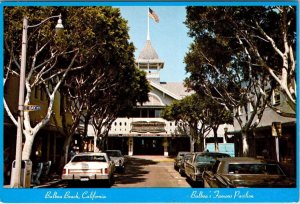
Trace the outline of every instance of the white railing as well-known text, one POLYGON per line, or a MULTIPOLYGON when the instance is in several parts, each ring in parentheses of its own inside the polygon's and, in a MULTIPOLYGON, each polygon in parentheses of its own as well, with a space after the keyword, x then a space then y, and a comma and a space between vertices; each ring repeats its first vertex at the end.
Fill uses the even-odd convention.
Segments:
POLYGON ((161 118, 119 118, 115 120, 111 127, 110 134, 130 134, 131 132, 132 126, 132 122, 143 122, 141 121, 148 122, 162 122, 166 124, 165 126, 166 134, 170 134, 174 133, 176 128, 175 123, 174 121, 168 121, 161 118))

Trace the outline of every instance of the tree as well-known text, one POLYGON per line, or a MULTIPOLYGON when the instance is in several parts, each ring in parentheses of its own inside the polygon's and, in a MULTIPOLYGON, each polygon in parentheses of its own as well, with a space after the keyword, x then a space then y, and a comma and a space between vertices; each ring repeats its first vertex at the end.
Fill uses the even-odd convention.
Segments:
MULTIPOLYGON (((295 67, 296 33, 296 17, 295 12, 296 8, 291 6, 274 6, 272 7, 187 7, 187 18, 186 23, 190 30, 189 35, 202 43, 206 38, 214 39, 215 42, 204 43, 206 48, 212 43, 221 45, 219 52, 224 53, 224 57, 232 62, 238 59, 244 61, 245 65, 249 67, 249 78, 263 72, 268 73, 268 80, 271 87, 271 91, 277 88, 284 94, 291 110, 286 110, 275 106, 268 101, 268 106, 275 110, 279 114, 288 117, 296 117, 296 84, 295 67)), ((207 55, 207 48, 203 55, 207 55)), ((265 90, 261 89, 266 96, 265 90)))
POLYGON ((207 98, 203 93, 203 103, 205 103, 205 107, 206 114, 204 114, 204 119, 207 127, 210 127, 213 132, 214 136, 215 149, 218 153, 219 149, 218 141, 217 139, 218 135, 217 133, 220 125, 223 124, 232 124, 233 122, 232 110, 225 110, 227 109, 223 106, 219 104, 210 98, 207 98))
POLYGON ((127 22, 120 16, 119 9, 108 7, 90 7, 72 8, 68 8, 68 16, 70 16, 70 21, 75 21, 75 25, 80 21, 89 22, 90 26, 85 24, 86 28, 76 34, 75 38, 79 43, 81 38, 90 43, 83 46, 92 47, 92 51, 81 56, 81 61, 87 61, 88 65, 88 69, 72 72, 72 75, 65 80, 65 83, 61 90, 67 98, 64 118, 68 112, 72 113, 73 122, 72 126, 68 126, 65 121, 63 130, 66 136, 64 147, 64 154, 66 159, 69 146, 76 129, 80 124, 84 124, 84 131, 83 135, 86 135, 87 126, 91 124, 93 125, 97 138, 102 137, 104 142, 103 135, 107 135, 110 126, 120 111, 124 109, 129 111, 137 102, 144 102, 148 99, 149 85, 144 73, 135 67, 134 58, 134 46, 129 41, 127 22), (73 19, 75 15, 77 19, 73 19))
MULTIPOLYGON (((259 123, 267 103, 271 108, 275 108, 270 102, 270 95, 265 90, 270 86, 272 91, 279 85, 283 93, 287 96, 291 108, 295 109, 295 95, 293 94, 295 90, 295 74, 294 72, 295 68, 293 54, 295 47, 295 39, 294 8, 290 7, 187 7, 187 18, 186 23, 189 28, 189 35, 195 39, 185 59, 187 65, 186 69, 191 75, 186 81, 188 86, 198 92, 204 92, 206 95, 225 107, 229 110, 234 110, 234 116, 241 128, 242 141, 240 148, 244 155, 253 154, 254 149, 249 150, 249 141, 251 133, 259 123), (274 45, 275 40, 285 51, 289 56, 286 55, 289 66, 280 66, 280 62, 282 58, 278 57, 278 51, 274 45), (290 77, 285 77, 287 69, 290 77), (246 113, 242 115, 238 110, 242 110, 246 113), (274 73, 281 73, 276 76, 274 73), (288 90, 284 87, 289 87, 288 90)), ((282 114, 292 116, 296 115, 293 113, 284 113, 278 110, 282 114)))
MULTIPOLYGON (((30 104, 32 91, 41 87, 47 95, 48 99, 48 108, 46 113, 41 120, 34 124, 31 123, 29 111, 24 113, 24 128, 23 132, 26 138, 22 154, 22 159, 29 159, 34 139, 38 131, 44 127, 49 121, 52 115, 55 97, 62 82, 70 71, 83 68, 83 67, 75 62, 80 51, 76 48, 70 48, 67 44, 68 36, 62 35, 55 35, 54 30, 55 25, 53 21, 49 20, 37 27, 32 29, 28 37, 27 59, 26 64, 26 94, 24 104, 25 106, 30 104)), ((57 10, 53 7, 6 7, 4 10, 4 32, 5 47, 4 56, 5 61, 4 66, 5 76, 4 83, 14 76, 19 76, 20 65, 17 59, 21 54, 22 19, 27 15, 30 25, 36 25, 47 19, 51 16, 58 15, 57 10)), ((17 122, 10 109, 16 107, 8 107, 4 97, 4 106, 9 116, 16 126, 17 122)))
POLYGON ((120 72, 117 78, 119 86, 115 86, 111 91, 111 92, 104 97, 101 98, 100 102, 104 101, 102 103, 107 105, 103 106, 97 106, 97 108, 93 109, 94 111, 92 119, 92 125, 94 129, 96 137, 100 142, 98 144, 98 149, 105 150, 107 147, 107 141, 108 133, 110 129, 112 124, 118 116, 128 117, 135 106, 139 103, 143 103, 148 101, 148 94, 150 90, 150 86, 148 81, 146 78, 146 73, 132 66, 131 70, 129 69, 124 72, 120 72))
POLYGON ((207 134, 212 130, 217 131, 219 125, 227 122, 231 122, 231 116, 230 112, 226 111, 223 107, 212 101, 207 99, 204 95, 193 94, 178 101, 174 101, 173 103, 165 108, 162 113, 162 117, 168 120, 175 120, 178 127, 180 133, 190 136, 190 145, 191 151, 195 151, 194 150, 195 143, 197 143, 197 150, 202 151, 204 150, 204 140, 207 134))
MULTIPOLYGON (((5 79, 9 79, 14 74, 18 75, 18 62, 17 57, 20 52, 20 43, 23 17, 28 16, 30 24, 35 24, 52 15, 62 14, 65 30, 63 35, 54 36, 50 28, 54 26, 54 22, 48 21, 33 31, 29 39, 26 81, 26 98, 25 105, 30 103, 32 88, 42 85, 49 97, 48 111, 44 119, 33 128, 31 126, 30 114, 25 115, 25 128, 24 132, 26 139, 23 154, 23 159, 29 159, 34 138, 38 131, 46 125, 52 115, 56 119, 52 114, 54 98, 59 90, 62 94, 62 118, 63 127, 62 132, 66 137, 63 154, 67 154, 71 139, 82 118, 90 119, 97 108, 102 107, 109 109, 109 115, 119 111, 114 110, 110 104, 114 104, 121 95, 125 97, 122 102, 127 101, 127 105, 134 105, 136 101, 145 102, 150 87, 140 84, 146 81, 145 75, 135 68, 133 54, 134 49, 133 44, 129 42, 127 22, 121 17, 118 9, 109 7, 6 7, 5 12, 5 60, 5 79), (70 112, 73 122, 70 126, 66 120, 70 112), (126 89, 125 93, 119 92, 126 89)), ((6 106, 6 110, 10 114, 10 107, 6 106)), ((12 120, 16 123, 11 113, 12 120)))

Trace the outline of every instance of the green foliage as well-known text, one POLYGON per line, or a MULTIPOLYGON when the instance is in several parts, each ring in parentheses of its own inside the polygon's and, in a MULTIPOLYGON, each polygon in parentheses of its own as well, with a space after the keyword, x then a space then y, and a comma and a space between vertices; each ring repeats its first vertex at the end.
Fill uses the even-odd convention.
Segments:
POLYGON ((193 94, 178 101, 174 101, 171 105, 165 107, 162 113, 162 117, 168 120, 183 121, 192 124, 196 123, 198 125, 199 122, 208 126, 212 125, 217 124, 217 125, 225 123, 232 123, 232 116, 230 111, 226 111, 223 106, 220 105, 213 101, 209 98, 203 95, 193 94))
MULTIPOLYGON (((98 92, 94 92, 89 96, 92 101, 101 98, 111 100, 111 103, 104 103, 113 105, 125 103, 128 107, 136 104, 136 102, 144 102, 148 100, 149 85, 146 79, 145 74, 136 68, 134 62, 134 46, 129 41, 127 22, 121 17, 119 9, 108 7, 6 7, 4 12, 5 18, 5 39, 7 46, 5 53, 6 65, 8 64, 11 55, 10 51, 14 52, 14 56, 19 56, 21 51, 22 20, 25 16, 28 17, 29 25, 35 25, 52 16, 61 14, 64 27, 64 34, 57 36, 54 30, 58 18, 48 20, 40 26, 28 29, 27 73, 29 71, 33 54, 36 52, 36 41, 41 46, 50 40, 51 42, 43 53, 39 54, 37 61, 42 62, 53 53, 62 52, 66 53, 59 58, 59 65, 52 69, 51 73, 56 72, 68 66, 72 56, 66 52, 76 49, 80 50, 74 66, 82 66, 85 68, 76 71, 72 71, 68 76, 66 80, 66 87, 61 89, 76 95, 78 88, 83 89, 86 95, 93 88, 97 87, 98 92), (85 81, 80 87, 76 78, 85 81)), ((13 69, 18 70, 15 65, 13 69)), ((116 110, 114 106, 111 110, 116 110)))
MULTIPOLYGON (((228 92, 232 101, 243 101, 244 96, 243 91, 254 84, 260 84, 262 91, 266 80, 272 81, 269 71, 270 67, 276 73, 280 73, 282 68, 282 59, 272 46, 269 40, 262 33, 261 29, 272 38, 280 50, 285 50, 284 46, 283 33, 286 33, 288 44, 293 49, 289 52, 295 51, 296 46, 295 33, 296 35, 295 16, 295 8, 291 7, 264 7, 260 6, 250 7, 206 7, 192 6, 187 8, 187 19, 185 23, 189 29, 189 35, 195 39, 188 52, 185 58, 186 65, 186 71, 190 73, 190 77, 186 81, 187 85, 198 92, 203 92, 203 86, 219 89, 228 92), (248 87, 244 85, 248 83, 248 87)), ((290 65, 287 69, 290 76, 288 80, 296 79, 294 71, 290 65)), ((220 94, 214 93, 216 97, 220 97, 220 94)), ((230 103, 228 99, 225 103, 230 103)), ((234 105, 239 105, 238 102, 234 105)))

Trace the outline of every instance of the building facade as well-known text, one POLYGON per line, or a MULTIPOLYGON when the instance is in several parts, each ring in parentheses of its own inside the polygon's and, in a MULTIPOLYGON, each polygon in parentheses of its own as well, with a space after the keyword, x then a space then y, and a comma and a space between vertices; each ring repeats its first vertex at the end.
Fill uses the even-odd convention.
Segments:
POLYGON ((190 149, 189 138, 187 135, 176 134, 176 125, 174 121, 168 121, 161 118, 161 112, 164 107, 172 103, 172 101, 181 99, 189 94, 181 82, 160 82, 160 72, 164 67, 164 61, 160 59, 156 51, 153 47, 149 38, 145 43, 144 47, 136 60, 136 66, 147 73, 147 78, 151 86, 151 90, 149 94, 149 101, 141 105, 137 105, 132 115, 128 118, 118 118, 113 124, 109 133, 108 146, 109 149, 120 149, 129 155, 138 155, 142 154, 153 155, 162 155, 167 156, 175 154, 179 151, 187 151, 190 149))
MULTIPOLYGON (((33 167, 38 162, 52 161, 52 169, 55 169, 61 158, 61 152, 65 137, 60 133, 62 128, 61 103, 62 103, 60 93, 56 93, 53 108, 53 115, 48 124, 37 133, 33 143, 30 159, 33 163, 33 167)), ((4 180, 5 184, 8 184, 10 180, 11 168, 12 163, 15 158, 16 148, 16 141, 17 129, 4 109, 4 133, 3 137, 4 161, 4 180)), ((34 126, 46 115, 49 101, 48 101, 45 90, 41 87, 35 87, 32 91, 30 101, 32 105, 38 105, 41 110, 30 112, 31 125, 34 126)), ((7 105, 10 109, 13 116, 17 119, 19 77, 13 76, 6 81, 4 88, 4 97, 7 105)), ((69 124, 73 123, 70 114, 67 118, 69 124)), ((23 135, 23 144, 26 138, 23 135)))
MULTIPOLYGON (((256 156, 263 156, 273 160, 277 160, 282 166, 288 175, 294 177, 296 176, 296 146, 297 142, 296 137, 296 118, 286 117, 282 116, 274 111, 272 108, 266 107, 260 122, 249 139, 256 156), (274 129, 276 133, 274 135, 274 129)), ((276 90, 271 93, 271 101, 272 105, 283 112, 288 113, 292 113, 294 112, 288 104, 286 99, 284 95, 276 90)), ((241 129, 237 121, 238 120, 234 120, 234 140, 237 144, 241 142, 240 139, 241 137, 239 133, 241 129)), ((242 120, 246 121, 246 111, 241 107, 236 110, 240 116, 242 120)), ((248 108, 251 112, 252 108, 249 102, 247 109, 248 108)), ((269 90, 264 90, 267 92, 269 90)))
MULTIPOLYGON (((175 100, 179 100, 190 94, 181 82, 160 82, 160 72, 164 67, 164 61, 160 59, 157 53, 153 47, 150 40, 147 40, 139 56, 136 60, 136 66, 147 73, 147 78, 151 86, 151 90, 149 94, 149 101, 142 104, 138 104, 130 117, 117 118, 112 125, 108 135, 107 146, 108 149, 120 149, 124 154, 131 155, 162 155, 167 156, 175 154, 179 151, 190 151, 190 146, 188 135, 181 135, 176 132, 176 126, 175 121, 167 121, 161 117, 161 112, 164 107, 170 104, 175 100)), ((93 138, 95 134, 90 126, 89 128, 88 135, 90 139, 86 140, 85 151, 92 151, 96 145, 96 139, 93 138)))

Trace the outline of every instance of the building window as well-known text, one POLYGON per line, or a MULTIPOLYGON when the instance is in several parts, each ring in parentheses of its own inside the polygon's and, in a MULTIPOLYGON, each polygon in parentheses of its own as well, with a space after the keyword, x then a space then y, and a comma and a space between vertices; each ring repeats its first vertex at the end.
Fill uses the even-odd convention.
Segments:
POLYGON ((150 118, 154 118, 155 116, 155 110, 151 109, 149 109, 149 116, 150 118))
POLYGON ((161 114, 160 116, 161 110, 155 110, 155 117, 158 118, 161 116, 161 114))
POLYGON ((142 109, 142 118, 144 118, 148 117, 147 110, 148 109, 142 109))
POLYGON ((243 106, 239 106, 238 109, 238 113, 239 115, 243 115, 244 113, 244 107, 243 106))
POLYGON ((122 123, 120 121, 119 125, 122 126, 122 123))
POLYGON ((140 110, 139 109, 135 109, 134 111, 133 109, 132 116, 134 118, 140 118, 140 110))
POLYGON ((279 105, 280 103, 280 91, 278 89, 274 89, 273 92, 272 97, 272 101, 273 105, 279 105))
POLYGON ((117 126, 117 122, 113 123, 116 125, 114 126, 117 126))

